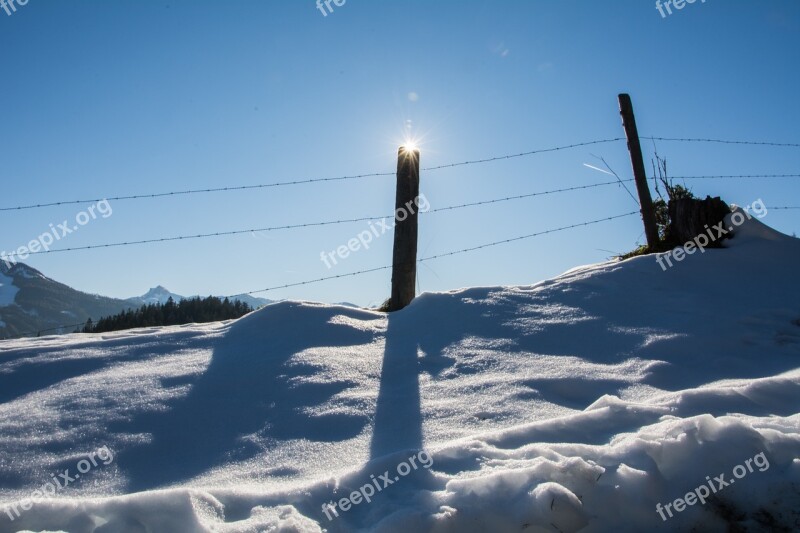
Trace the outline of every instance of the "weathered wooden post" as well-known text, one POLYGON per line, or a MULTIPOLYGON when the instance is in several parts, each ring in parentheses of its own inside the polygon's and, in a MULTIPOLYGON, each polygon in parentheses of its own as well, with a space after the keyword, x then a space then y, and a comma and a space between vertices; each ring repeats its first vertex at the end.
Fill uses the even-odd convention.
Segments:
POLYGON ((395 220, 391 297, 389 311, 395 311, 403 309, 415 299, 418 229, 419 177, 420 152, 415 147, 406 145, 399 148, 398 153, 396 200, 395 220))
POLYGON ((648 184, 636 122, 631 99, 628 94, 620 94, 618 98, 621 116, 631 158, 634 176, 640 202, 641 210, 648 246, 651 250, 655 250, 659 241, 659 237, 654 208, 648 184))

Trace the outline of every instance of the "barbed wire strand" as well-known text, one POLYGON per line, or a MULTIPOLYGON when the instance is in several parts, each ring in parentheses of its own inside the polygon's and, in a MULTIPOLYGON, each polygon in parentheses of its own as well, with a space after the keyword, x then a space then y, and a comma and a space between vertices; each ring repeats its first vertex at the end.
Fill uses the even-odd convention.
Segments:
POLYGON ((374 220, 378 220, 383 217, 365 217, 358 218, 306 223, 301 223, 290 225, 267 227, 206 233, 193 235, 187 235, 111 243, 47 250, 42 250, 34 252, 29 252, 28 255, 36 255, 68 252, 148 244, 200 239, 254 233, 333 225, 374 220))
MULTIPOLYGON (((611 185, 617 185, 621 183, 617 181, 608 181, 599 183, 552 190, 525 194, 489 200, 474 202, 439 208, 433 209, 427 212, 432 213, 488 204, 533 197, 547 195, 564 192, 573 191, 592 188, 611 185)), ((626 182, 634 181, 633 179, 622 180, 626 182)))
POLYGON ((16 335, 0 339, 0 341, 7 340, 12 340, 19 339, 52 331, 57 331, 74 328, 85 326, 86 322, 81 323, 77 324, 66 325, 50 328, 38 330, 32 330, 16 334, 16 335))
POLYGON ((640 139, 645 139, 657 141, 674 142, 690 142, 713 143, 723 144, 744 145, 768 146, 779 147, 785 147, 800 148, 800 143, 782 143, 753 141, 727 140, 704 138, 675 138, 665 137, 643 136, 640 139))
POLYGON ((795 178, 800 177, 800 174, 754 174, 752 175, 717 175, 695 176, 676 176, 674 177, 670 176, 670 179, 687 179, 691 180, 704 179, 736 179, 759 178, 795 178))
MULTIPOLYGON (((158 193, 129 195, 77 200, 70 200, 6 207, 0 207, 0 212, 25 210, 57 206, 93 203, 105 200, 112 201, 134 200, 197 194, 248 190, 300 185, 378 177, 396 176, 396 172, 376 172, 371 173, 325 178, 313 178, 272 183, 198 189, 192 189, 158 193)), ((590 141, 561 146, 475 160, 466 161, 424 168, 420 171, 430 171, 491 162, 571 149, 575 148, 619 141, 624 138, 610 138, 590 141)))
POLYGON ((545 153, 555 152, 574 148, 600 144, 616 142, 626 140, 622 137, 613 138, 590 141, 551 148, 534 150, 520 153, 494 157, 483 159, 467 161, 459 163, 448 164, 424 168, 420 171, 431 171, 468 165, 485 163, 516 158, 545 153))
POLYGON ((396 175, 390 171, 383 173, 374 173, 324 178, 318 178, 271 183, 199 189, 192 189, 158 193, 121 196, 75 200, 59 201, 47 203, 25 205, 12 207, 1 207, 0 211, 24 210, 57 206, 100 202, 104 200, 113 201, 134 200, 205 193, 226 192, 268 188, 316 183, 359 179, 369 177, 382 177, 396 175))

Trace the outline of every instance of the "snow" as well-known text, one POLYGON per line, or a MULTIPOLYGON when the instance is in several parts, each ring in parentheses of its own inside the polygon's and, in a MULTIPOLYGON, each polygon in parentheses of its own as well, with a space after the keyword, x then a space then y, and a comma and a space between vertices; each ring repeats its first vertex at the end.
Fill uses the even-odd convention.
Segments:
POLYGON ((0 272, 0 307, 10 306, 14 303, 16 295, 20 289, 13 284, 14 279, 0 272))
POLYGON ((185 297, 172 293, 164 287, 159 285, 158 287, 152 288, 142 296, 138 298, 142 300, 145 304, 166 304, 170 297, 177 303, 184 299, 185 297))
POLYGON ((696 253, 664 272, 652 256, 585 266, 532 286, 473 288, 420 296, 406 310, 387 316, 374 311, 306 302, 279 302, 232 322, 0 342, 0 530, 95 532, 427 531, 440 532, 700 530, 704 531, 796 529, 800 515, 800 290, 796 278, 800 243, 750 219, 724 249, 696 253), (35 498, 32 507, 13 521, 1 510, 25 502, 32 492, 104 445, 113 452, 113 462, 101 463, 50 498, 35 498), (735 468, 760 456, 769 463, 679 513, 674 502, 720 475, 733 481, 735 468), (327 518, 322 505, 352 497, 386 472, 390 483, 366 500, 327 518), (429 453, 433 464, 397 474, 421 449, 429 453), (662 520, 655 507, 671 504, 673 517, 662 520))
POLYGON ((40 273, 26 267, 25 265, 17 264, 18 266, 15 271, 15 274, 27 279, 48 279, 40 273))
MULTIPOLYGON (((36 270, 22 263, 4 263, 0 266, 5 266, 7 272, 25 279, 41 279, 48 280, 48 278, 36 270)), ((0 274, 2 274, 1 270, 0 274)))

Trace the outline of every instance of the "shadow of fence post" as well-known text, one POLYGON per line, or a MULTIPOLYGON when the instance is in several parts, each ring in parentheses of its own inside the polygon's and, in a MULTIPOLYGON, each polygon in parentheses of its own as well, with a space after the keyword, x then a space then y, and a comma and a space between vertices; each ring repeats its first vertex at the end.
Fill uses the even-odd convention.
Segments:
POLYGON ((393 452, 408 449, 422 449, 422 423, 419 380, 419 365, 417 353, 417 343, 414 336, 398 322, 402 322, 397 316, 389 314, 383 361, 376 408, 370 454, 370 458, 374 459, 393 452))

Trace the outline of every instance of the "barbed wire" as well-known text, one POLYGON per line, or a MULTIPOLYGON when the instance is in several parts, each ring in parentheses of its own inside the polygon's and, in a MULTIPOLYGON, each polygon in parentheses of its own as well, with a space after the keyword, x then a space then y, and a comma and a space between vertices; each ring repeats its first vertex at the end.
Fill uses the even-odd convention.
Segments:
MULTIPOLYGON (((118 196, 77 200, 67 200, 7 207, 0 207, 0 212, 26 210, 49 207, 82 204, 99 202, 104 200, 112 201, 136 200, 210 193, 238 191, 310 184, 360 179, 372 177, 382 177, 395 176, 396 172, 375 172, 370 173, 324 178, 313 178, 262 184, 244 185, 210 188, 192 189, 155 193, 118 196)), ((532 150, 525 152, 475 160, 466 161, 430 167, 422 168, 421 171, 432 171, 463 166, 485 163, 571 149, 579 147, 608 143, 624 140, 623 138, 614 138, 610 139, 602 139, 549 148, 532 150)))
MULTIPOLYGON (((432 213, 469 207, 490 204, 514 200, 565 192, 618 184, 621 182, 615 181, 608 181, 599 183, 552 190, 505 197, 496 199, 474 202, 433 209, 427 212, 432 213)), ((623 180, 626 182, 634 181, 633 179, 623 180)))
POLYGON ((531 238, 543 235, 594 224, 613 220, 639 214, 639 210, 623 214, 571 225, 521 236, 472 247, 428 257, 418 260, 421 262, 460 254, 473 251, 531 238))
MULTIPOLYGON (((624 214, 608 217, 538 232, 472 247, 426 257, 417 260, 418 263, 469 252, 538 236, 603 222, 638 214, 638 210, 624 214)), ((339 278, 353 276, 392 268, 392 264, 384 266, 345 274, 324 277, 306 281, 293 283, 270 287, 263 289, 235 294, 227 297, 231 299, 241 296, 252 295, 287 288, 306 285, 339 278)))
POLYGON ((746 145, 768 146, 779 147, 787 147, 800 148, 800 143, 782 143, 753 141, 729 140, 702 138, 674 138, 666 137, 642 136, 639 138, 649 140, 671 142, 691 142, 714 143, 723 144, 746 145))
POLYGON ((773 207, 769 206, 771 207, 767 207, 767 209, 778 210, 787 210, 800 209, 800 207, 793 206, 787 207, 773 207))
POLYGON ((358 179, 370 177, 382 177, 396 175, 392 171, 382 173, 373 173, 325 178, 316 178, 272 183, 211 188, 199 189, 192 189, 158 193, 97 198, 78 200, 70 200, 10 207, 1 207, 0 211, 24 210, 57 206, 100 202, 104 200, 113 201, 134 200, 208 193, 237 191, 317 183, 358 179))
MULTIPOLYGON (((637 211, 560 227, 502 240, 422 258, 416 261, 419 263, 470 252, 544 235, 618 219, 638 214, 637 211)), ((391 269, 392 264, 343 274, 323 277, 304 281, 285 284, 252 291, 239 293, 224 297, 231 299, 283 289, 313 284, 331 280, 357 276, 369 273, 391 269)), ((77 324, 65 325, 49 328, 26 331, 2 340, 11 340, 53 331, 67 330, 84 326, 85 322, 77 324)))
POLYGON ((218 232, 148 239, 74 247, 49 250, 42 250, 34 252, 29 252, 28 255, 33 255, 48 254, 96 249, 120 247, 138 245, 200 239, 207 238, 274 231, 341 224, 374 220, 377 220, 383 217, 362 217, 358 218, 316 222, 261 228, 256 228, 218 232))
POLYGON ((24 332, 16 334, 17 335, 1 338, 0 337, 0 341, 7 340, 12 340, 19 339, 31 336, 52 331, 57 331, 75 328, 85 326, 86 322, 83 322, 78 324, 64 325, 51 328, 42 329, 38 330, 31 330, 24 332))
POLYGON ((738 179, 761 178, 795 178, 800 177, 800 174, 755 174, 751 175, 717 175, 695 176, 670 176, 669 179, 738 179))
POLYGON ((421 169, 421 171, 429 171, 450 168, 467 165, 485 163, 522 157, 544 153, 546 153, 599 144, 616 142, 626 140, 622 137, 613 138, 590 141, 546 149, 541 149, 525 152, 489 158, 436 166, 421 169))
MULTIPOLYGON (((268 227, 205 233, 201 234, 176 236, 110 243, 29 252, 28 256, 37 255, 70 252, 148 244, 201 239, 255 233, 334 225, 359 222, 374 221, 391 218, 395 215, 391 214, 383 216, 354 218, 268 227)), ((617 180, 599 183, 530 193, 444 207, 430 210, 424 213, 433 213, 522 199, 611 185, 618 184, 617 180)))

